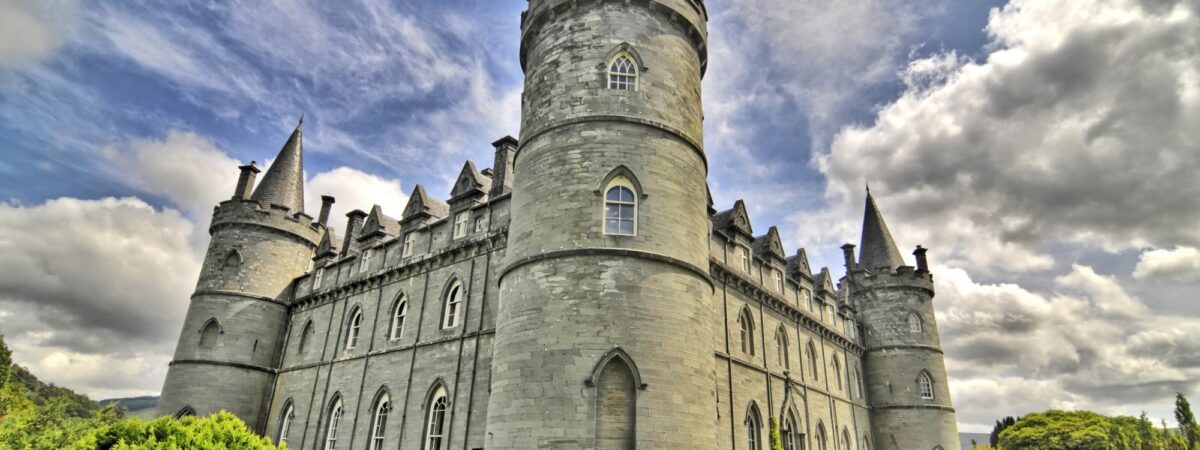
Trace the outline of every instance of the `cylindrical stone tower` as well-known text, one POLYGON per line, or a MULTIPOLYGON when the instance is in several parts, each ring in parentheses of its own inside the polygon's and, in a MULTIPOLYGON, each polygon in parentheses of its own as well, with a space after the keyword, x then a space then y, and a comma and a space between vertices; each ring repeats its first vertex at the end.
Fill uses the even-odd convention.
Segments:
POLYGON ((863 230, 860 263, 853 260, 852 245, 845 246, 848 272, 842 286, 850 291, 851 300, 857 307, 863 329, 864 357, 864 380, 869 404, 874 448, 882 450, 910 450, 933 449, 956 450, 960 448, 955 411, 952 405, 933 307, 934 288, 932 277, 925 263, 924 248, 917 248, 918 268, 905 265, 874 201, 868 193, 863 230))
POLYGON ((706 165, 702 137, 701 79, 706 62, 706 13, 700 0, 531 0, 522 22, 521 60, 526 75, 521 136, 514 164, 515 181, 506 261, 500 272, 500 295, 487 427, 489 449, 599 449, 717 448, 710 299, 714 290, 707 271, 710 225, 706 207, 706 165))
POLYGON ((307 272, 315 248, 325 228, 303 213, 302 173, 300 132, 297 128, 252 196, 250 190, 256 168, 245 166, 235 197, 216 206, 210 230, 211 240, 163 389, 158 408, 159 415, 205 415, 225 409, 240 417, 255 431, 262 431, 287 324, 287 306, 281 301, 294 278, 307 272))

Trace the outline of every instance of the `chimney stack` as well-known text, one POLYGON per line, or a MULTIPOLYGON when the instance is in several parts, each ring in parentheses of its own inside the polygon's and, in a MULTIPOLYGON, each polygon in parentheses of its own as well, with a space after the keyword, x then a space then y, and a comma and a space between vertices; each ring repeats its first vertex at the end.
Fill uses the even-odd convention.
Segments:
POLYGON ((361 231, 361 227, 367 214, 360 210, 353 210, 347 214, 348 220, 343 245, 341 250, 342 252, 341 256, 345 257, 357 251, 357 237, 361 231))
POLYGON ((843 251, 845 263, 846 268, 848 273, 855 272, 858 268, 854 254, 855 245, 847 243, 842 246, 841 248, 843 251))
POLYGON ((918 245, 913 253, 916 258, 918 271, 923 271, 927 272, 928 270, 927 256, 926 255, 927 249, 919 245, 918 245))
POLYGON ((232 199, 237 200, 247 200, 251 197, 256 177, 260 170, 256 166, 256 162, 254 160, 248 165, 239 166, 240 172, 235 192, 232 199))
POLYGON ((494 172, 492 179, 492 187, 489 196, 493 198, 513 191, 513 166, 518 145, 518 141, 514 138, 510 136, 506 136, 493 143, 495 150, 495 160, 492 168, 494 172))
POLYGON ((327 195, 321 195, 322 203, 319 215, 318 221, 321 225, 326 226, 332 206, 335 202, 335 197, 327 195))

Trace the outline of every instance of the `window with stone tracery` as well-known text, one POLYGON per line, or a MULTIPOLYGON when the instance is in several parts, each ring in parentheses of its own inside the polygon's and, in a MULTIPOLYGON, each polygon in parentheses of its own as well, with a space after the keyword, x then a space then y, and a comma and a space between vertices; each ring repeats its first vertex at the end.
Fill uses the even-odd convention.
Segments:
POLYGON ((620 53, 610 61, 608 78, 609 84, 609 89, 633 91, 637 90, 637 86, 638 70, 633 58, 624 53, 620 53))

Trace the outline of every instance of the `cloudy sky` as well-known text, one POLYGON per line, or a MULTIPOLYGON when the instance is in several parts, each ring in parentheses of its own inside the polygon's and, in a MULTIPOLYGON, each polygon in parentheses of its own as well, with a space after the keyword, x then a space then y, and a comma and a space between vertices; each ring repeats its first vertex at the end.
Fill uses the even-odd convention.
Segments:
MULTIPOLYGON (((857 241, 864 185, 869 183, 902 247, 929 246, 938 288, 938 318, 962 430, 985 431, 996 418, 1055 407, 1168 417, 1175 391, 1200 396, 1200 180, 1200 6, 1196 0, 710 0, 711 56, 705 85, 706 137, 714 196, 719 209, 745 198, 758 232, 778 224, 789 248, 807 247, 816 264, 840 269, 839 244, 857 241)), ((516 55, 523 0, 210 1, 178 5, 66 0, 0 0, 0 325, 19 361, 40 377, 99 398, 158 393, 200 263, 211 206, 232 193, 238 163, 271 159, 303 112, 309 204, 321 193, 338 197, 336 216, 377 203, 396 216, 417 182, 445 198, 464 158, 491 165, 491 140, 518 132, 521 74, 516 55)))

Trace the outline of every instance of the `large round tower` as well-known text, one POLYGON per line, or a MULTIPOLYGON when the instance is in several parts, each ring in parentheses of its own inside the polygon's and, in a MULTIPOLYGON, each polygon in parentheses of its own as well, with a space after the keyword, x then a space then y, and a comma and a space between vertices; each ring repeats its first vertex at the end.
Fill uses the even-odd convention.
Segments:
POLYGON ((252 165, 244 166, 233 198, 216 206, 210 230, 211 240, 163 389, 158 408, 159 415, 209 414, 224 409, 240 417, 254 430, 262 431, 287 323, 287 306, 282 301, 292 280, 306 271, 325 227, 303 213, 301 130, 297 127, 256 190, 251 194, 257 169, 252 165))
POLYGON ((531 0, 522 21, 521 61, 526 75, 520 145, 515 159, 511 222, 506 261, 500 273, 500 296, 487 427, 489 449, 578 448, 598 449, 716 448, 711 313, 706 303, 714 291, 707 271, 710 224, 706 212, 706 165, 702 136, 701 78, 706 64, 706 13, 701 0, 531 0))
POLYGON ((933 307, 934 288, 932 276, 928 269, 924 249, 916 249, 917 267, 906 266, 872 197, 867 193, 859 262, 854 261, 852 244, 844 247, 848 273, 841 286, 849 289, 852 303, 857 306, 865 351, 863 359, 864 381, 871 410, 871 425, 875 448, 882 450, 912 450, 929 449, 956 450, 960 448, 955 411, 952 405, 933 307))

